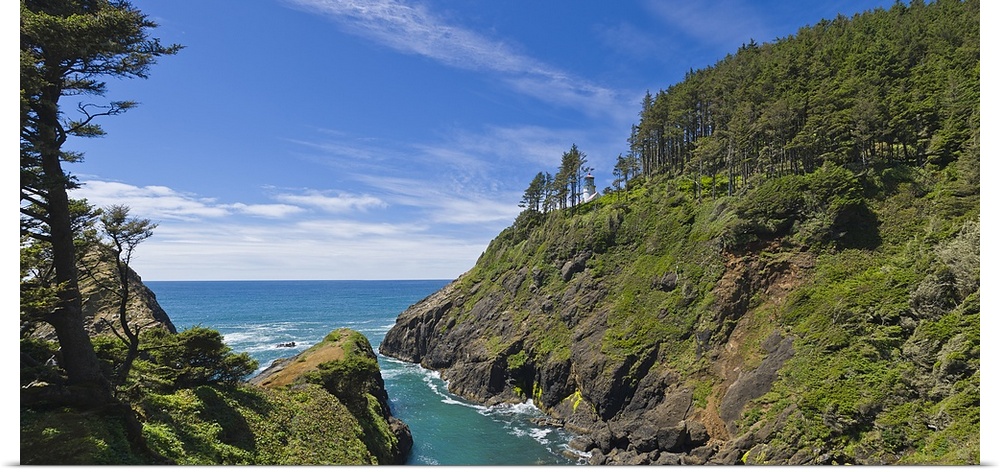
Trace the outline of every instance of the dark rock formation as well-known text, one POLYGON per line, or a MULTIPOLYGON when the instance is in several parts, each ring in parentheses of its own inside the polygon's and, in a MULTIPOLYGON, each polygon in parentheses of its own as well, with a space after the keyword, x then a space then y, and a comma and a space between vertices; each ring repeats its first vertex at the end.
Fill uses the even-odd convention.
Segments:
MULTIPOLYGON (((461 278, 404 311, 379 347, 381 353, 440 371, 453 393, 487 405, 531 399, 565 428, 579 435, 571 447, 590 454, 590 464, 737 464, 747 451, 763 439, 759 435, 733 437, 741 431, 737 424, 747 402, 768 392, 779 368, 792 356, 792 338, 776 331, 761 344, 762 361, 752 369, 743 369, 743 360, 725 349, 727 343, 740 343, 743 330, 740 323, 751 293, 766 292, 780 283, 788 283, 787 274, 800 265, 809 265, 808 257, 781 265, 765 266, 749 258, 734 257, 715 293, 716 327, 705 330, 691 341, 699 344, 698 354, 709 353, 723 381, 719 405, 695 407, 692 390, 681 376, 665 367, 658 347, 623 356, 610 356, 602 346, 610 315, 599 307, 607 293, 590 275, 585 263, 591 254, 581 253, 558 265, 556 272, 561 291, 552 292, 542 289, 550 270, 521 268, 498 277, 490 290, 483 290, 484 284, 461 278), (538 345, 550 334, 527 327, 540 319, 557 319, 569 328, 569 351, 538 355, 538 345), (510 302, 527 291, 529 295, 517 304, 510 302)), ((681 284, 677 272, 656 277, 650 288, 661 291, 677 290, 681 284)), ((770 292, 779 296, 785 292, 775 289, 770 292)))

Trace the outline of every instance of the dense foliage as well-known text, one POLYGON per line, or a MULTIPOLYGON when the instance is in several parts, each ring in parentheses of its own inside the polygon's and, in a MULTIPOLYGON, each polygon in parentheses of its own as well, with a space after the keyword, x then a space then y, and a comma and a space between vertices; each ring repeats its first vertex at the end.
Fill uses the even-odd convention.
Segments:
MULTIPOLYGON (((590 407, 598 418, 609 420, 646 387, 653 371, 677 382, 674 389, 693 392, 692 410, 701 418, 720 418, 733 436, 752 437, 738 462, 752 464, 789 462, 959 464, 978 463, 980 445, 979 2, 970 0, 919 1, 823 22, 768 44, 749 43, 711 68, 690 72, 685 80, 646 97, 626 155, 615 164, 616 192, 584 204, 578 199, 587 156, 572 145, 555 177, 541 171, 525 192, 524 211, 456 284, 460 294, 437 329, 475 334, 460 341, 510 377, 499 386, 544 408, 590 407), (731 371, 750 372, 767 361, 776 338, 791 339, 794 350, 765 391, 724 412, 731 371), (543 383, 545 373, 571 371, 570 365, 597 369, 576 385, 543 383)), ((74 406, 63 400, 79 396, 73 384, 102 383, 131 354, 120 338, 82 338, 77 270, 86 204, 65 198, 73 178, 60 167, 81 157, 59 149, 66 135, 99 135, 93 118, 122 112, 133 104, 117 103, 70 120, 60 118, 57 101, 64 93, 104 93, 99 76, 141 77, 156 56, 177 52, 144 36, 151 23, 126 2, 22 2, 22 229, 37 241, 21 249, 22 321, 59 324, 61 346, 29 337, 21 338, 21 462, 28 464, 321 464, 377 463, 394 439, 387 423, 357 419, 379 417, 370 345, 348 333, 331 333, 348 355, 325 364, 288 389, 261 389, 239 382, 258 367, 246 354, 232 353, 215 330, 199 327, 175 334, 160 330, 144 330, 134 364, 115 391, 125 403, 109 403, 99 386, 98 401, 74 406), (116 40, 97 42, 109 50, 42 47, 52 40, 83 45, 109 35, 116 40), (80 76, 51 66, 62 60, 100 67, 80 76), (89 5, 108 14, 99 18, 68 14, 89 5), (135 60, 113 65, 123 54, 135 60), (26 397, 33 390, 53 397, 26 397)))
POLYGON ((136 319, 134 288, 142 287, 128 266, 135 246, 150 236, 155 223, 128 215, 128 208, 117 204, 101 211, 69 198, 68 191, 79 185, 64 165, 81 161, 83 155, 62 147, 70 137, 103 136, 100 118, 119 115, 136 106, 133 101, 82 102, 66 108, 65 97, 103 97, 107 91, 106 79, 145 78, 157 58, 177 53, 181 45, 163 45, 149 34, 158 25, 126 0, 20 0, 20 38, 21 390, 21 463, 30 464, 373 464, 385 459, 369 445, 357 419, 332 393, 309 385, 290 392, 270 392, 241 383, 258 365, 247 353, 232 353, 219 332, 198 326, 176 334, 167 319, 162 328, 150 329, 151 321, 136 319), (91 303, 114 307, 114 323, 87 311, 91 303), (98 331, 115 335, 91 337, 98 331), (51 333, 55 343, 42 340, 51 333))
POLYGON ((95 405, 114 401, 110 382, 103 376, 88 334, 84 328, 79 280, 77 243, 81 229, 76 225, 78 212, 67 192, 78 184, 62 164, 80 161, 83 156, 62 147, 70 136, 93 137, 105 134, 97 121, 101 117, 118 115, 135 106, 132 101, 113 101, 105 105, 76 103, 76 113, 70 112, 61 100, 68 96, 103 96, 106 92, 106 78, 144 78, 159 57, 176 53, 180 45, 163 46, 149 31, 157 26, 126 0, 59 0, 49 1, 21 0, 20 5, 20 206, 22 245, 43 244, 47 269, 30 275, 45 273, 45 277, 25 277, 26 272, 22 266, 22 293, 40 299, 43 303, 30 304, 32 317, 40 318, 54 328, 64 355, 62 365, 75 388, 90 390, 84 395, 78 395, 79 399, 95 405))
MULTIPOLYGON (((160 328, 143 332, 140 354, 121 393, 140 418, 143 438, 151 451, 172 463, 196 465, 235 464, 301 465, 332 464, 367 465, 391 461, 392 446, 399 442, 382 417, 382 406, 370 391, 380 386, 378 367, 367 340, 359 333, 336 331, 315 348, 320 349, 336 343, 344 348, 344 357, 328 363, 293 388, 276 389, 256 387, 243 381, 257 369, 257 363, 245 353, 233 353, 218 331, 198 326, 174 334, 160 328)), ((21 464, 149 464, 155 460, 130 448, 121 415, 113 411, 70 408, 56 404, 21 405, 21 464)), ((93 340, 108 376, 126 357, 127 346, 114 336, 102 336, 93 340)), ((21 369, 21 383, 60 382, 64 374, 53 362, 21 369)), ((22 339, 22 354, 40 359, 57 358, 58 345, 33 338, 22 339)))
POLYGON ((849 17, 842 16, 800 29, 797 34, 762 45, 752 41, 713 66, 688 73, 685 80, 646 97, 630 140, 630 151, 639 161, 644 174, 666 173, 672 176, 686 176, 698 184, 703 176, 711 178, 705 192, 715 197, 720 189, 715 184, 724 182, 723 191, 730 194, 759 178, 809 172, 828 162, 856 169, 882 164, 931 162, 942 165, 955 159, 962 145, 978 133, 979 99, 979 1, 941 0, 931 3, 915 0, 908 6, 899 1, 887 10, 879 9, 849 17))
POLYGON ((456 323, 477 323, 469 315, 486 302, 510 322, 478 325, 487 354, 503 359, 518 393, 546 407, 595 398, 589 391, 540 392, 538 373, 566 362, 578 362, 599 334, 599 355, 618 360, 604 375, 626 374, 617 386, 628 398, 643 381, 644 369, 669 371, 681 377, 705 415, 714 415, 729 382, 716 361, 750 371, 766 359, 765 340, 773 334, 793 337, 795 355, 784 364, 769 392, 748 402, 737 419, 737 432, 765 437, 739 459, 745 463, 785 462, 795 453, 820 463, 885 463, 962 464, 979 462, 979 316, 979 3, 947 0, 927 4, 918 2, 826 21, 769 44, 749 43, 729 57, 646 99, 632 137, 630 156, 620 156, 616 176, 639 161, 641 173, 616 193, 566 211, 541 212, 532 204, 489 247, 472 270, 460 279, 456 323), (491 331, 512 324, 514 331, 491 331))
POLYGON ((361 333, 346 329, 332 331, 323 341, 310 349, 322 349, 332 343, 342 350, 343 355, 337 359, 319 364, 318 368, 305 374, 303 378, 305 382, 319 385, 338 399, 357 420, 362 432, 361 437, 368 450, 373 454, 375 463, 388 464, 395 460, 394 451, 399 449, 399 440, 393 432, 386 418, 390 413, 387 408, 388 401, 381 378, 379 366, 370 344, 361 333))
MULTIPOLYGON (((778 177, 742 196, 699 201, 675 179, 659 178, 630 190, 627 204, 608 196, 569 213, 526 214, 494 240, 474 269, 460 279, 461 304, 451 325, 475 324, 486 352, 507 367, 515 391, 544 407, 596 398, 592 391, 541 392, 539 372, 567 362, 580 362, 594 343, 613 369, 628 369, 620 387, 628 398, 646 373, 636 367, 644 358, 656 369, 675 373, 695 394, 695 404, 707 414, 719 414, 708 405, 720 405, 726 384, 718 359, 727 359, 749 372, 768 356, 763 340, 774 333, 792 337, 795 355, 784 365, 769 392, 748 403, 738 420, 740 434, 768 430, 770 437, 741 460, 747 463, 783 462, 795 450, 816 450, 812 458, 823 463, 869 463, 967 464, 979 462, 980 340, 978 148, 966 143, 956 160, 943 168, 900 165, 858 173, 829 164, 809 174, 778 177), (486 302, 510 321, 484 321, 470 316, 486 302)), ((602 373, 611 378, 621 370, 602 373)))

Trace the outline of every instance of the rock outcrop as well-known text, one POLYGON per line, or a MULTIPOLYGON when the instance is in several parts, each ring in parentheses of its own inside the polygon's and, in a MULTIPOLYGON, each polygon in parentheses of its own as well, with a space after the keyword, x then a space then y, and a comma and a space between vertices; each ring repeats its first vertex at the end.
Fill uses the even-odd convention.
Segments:
MULTIPOLYGON (((118 327, 117 297, 90 277, 80 277, 80 290, 84 301, 83 310, 85 327, 91 336, 102 335, 112 335, 111 326, 118 327)), ((143 283, 141 277, 129 268, 130 294, 128 308, 129 323, 146 329, 152 327, 161 327, 172 333, 178 332, 167 314, 159 304, 154 293, 143 283)), ((37 323, 33 326, 26 327, 34 337, 49 340, 56 340, 55 330, 46 323, 37 323)), ((100 269, 108 273, 112 268, 103 265, 100 269)))
MULTIPOLYGON (((481 285, 461 278, 404 311, 379 347, 381 353, 440 371, 452 392, 485 404, 532 400, 578 436, 571 447, 589 455, 591 464, 735 464, 754 443, 753 438, 735 438, 736 425, 747 402, 768 392, 779 368, 793 353, 792 338, 776 330, 761 344, 761 361, 751 369, 734 353, 727 353, 727 347, 742 342, 741 308, 728 301, 744 299, 741 293, 755 291, 781 296, 787 291, 791 273, 812 262, 803 254, 796 261, 776 267, 752 263, 749 258, 732 263, 716 291, 718 319, 735 321, 726 341, 704 346, 722 380, 719 406, 697 407, 690 384, 676 372, 666 368, 658 348, 623 356, 608 355, 601 347, 609 316, 600 306, 607 293, 585 267, 587 253, 560 264, 557 276, 567 282, 561 294, 539 290, 537 277, 527 277, 526 270, 510 273, 507 280, 500 279, 499 290, 480 295, 481 285), (571 347, 565 355, 520 362, 524 352, 537 351, 529 322, 517 320, 516 310, 528 307, 526 317, 553 317, 570 329, 571 347), (536 285, 520 307, 510 304, 522 285, 536 285)), ((654 289, 671 290, 677 287, 677 275, 670 273, 651 282, 654 289)))
POLYGON ((344 404, 358 422, 362 440, 379 464, 404 464, 413 443, 408 426, 400 420, 391 415, 388 397, 372 346, 362 334, 345 328, 333 331, 322 341, 293 357, 276 360, 267 368, 248 382, 254 385, 274 389, 295 389, 304 384, 318 384, 344 404))

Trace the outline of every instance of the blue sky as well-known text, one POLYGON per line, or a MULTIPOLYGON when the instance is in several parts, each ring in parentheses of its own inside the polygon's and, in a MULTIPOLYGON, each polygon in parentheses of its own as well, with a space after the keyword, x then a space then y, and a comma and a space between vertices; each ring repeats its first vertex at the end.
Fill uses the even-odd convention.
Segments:
POLYGON ((593 166, 599 190, 611 184, 614 159, 627 150, 626 137, 637 119, 641 97, 682 80, 686 71, 711 65, 751 39, 766 43, 824 19, 892 5, 890 0, 845 1, 585 2, 576 1, 260 0, 137 1, 133 4, 159 24, 152 36, 186 46, 178 55, 161 58, 145 80, 110 81, 106 100, 129 99, 142 103, 137 109, 102 121, 107 137, 70 140, 66 148, 85 152, 85 162, 67 167, 85 185, 73 194, 99 206, 124 203, 138 216, 159 223, 152 238, 140 245, 133 266, 145 280, 373 279, 454 278, 470 268, 495 235, 514 221, 523 191, 537 171, 556 171, 562 154, 575 143, 593 166))

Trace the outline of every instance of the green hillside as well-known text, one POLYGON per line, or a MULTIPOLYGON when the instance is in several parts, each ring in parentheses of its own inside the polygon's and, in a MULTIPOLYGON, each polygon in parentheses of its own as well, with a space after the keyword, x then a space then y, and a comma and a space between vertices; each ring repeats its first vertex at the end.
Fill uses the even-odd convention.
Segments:
POLYGON ((616 187, 586 204, 575 195, 584 163, 573 145, 555 178, 540 178, 525 192, 525 211, 489 245, 474 267, 449 286, 403 313, 381 346, 381 352, 440 370, 454 392, 487 403, 531 400, 582 436, 574 445, 595 464, 689 463, 750 464, 967 464, 979 462, 979 7, 977 2, 915 3, 820 23, 772 44, 752 45, 646 100, 633 136, 631 154, 619 158, 616 187), (627 172, 630 157, 638 166, 638 177, 627 172))
MULTIPOLYGON (((161 464, 196 465, 369 465, 402 463, 412 443, 407 427, 389 415, 387 395, 370 344, 360 333, 343 329, 332 332, 325 339, 298 356, 268 368, 264 373, 272 382, 242 381, 257 365, 246 353, 232 353, 217 331, 197 326, 176 334, 152 328, 143 337, 143 352, 121 393, 124 402, 98 409, 69 400, 73 393, 65 384, 64 374, 54 365, 21 366, 20 463, 27 465, 138 465, 161 464)), ((120 364, 124 348, 111 336, 94 338, 106 368, 120 364)), ((22 358, 46 358, 55 354, 55 345, 30 338, 22 340, 22 358)))

